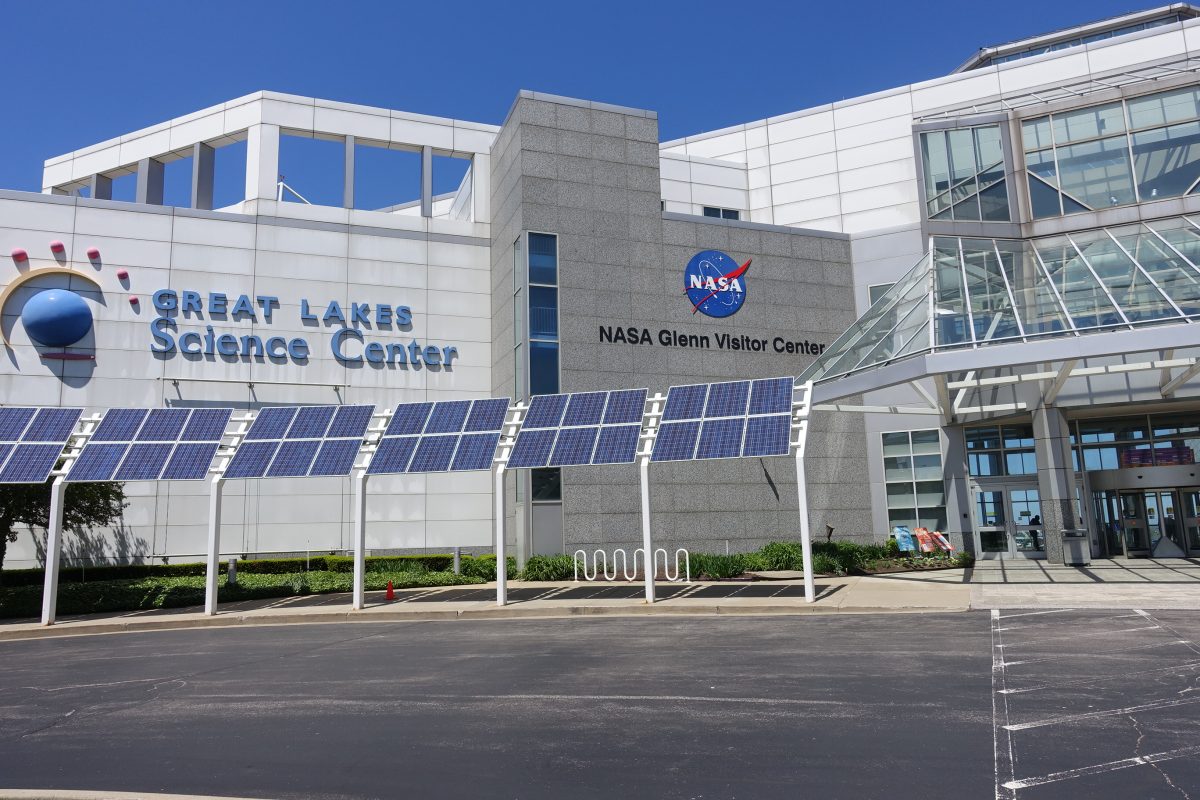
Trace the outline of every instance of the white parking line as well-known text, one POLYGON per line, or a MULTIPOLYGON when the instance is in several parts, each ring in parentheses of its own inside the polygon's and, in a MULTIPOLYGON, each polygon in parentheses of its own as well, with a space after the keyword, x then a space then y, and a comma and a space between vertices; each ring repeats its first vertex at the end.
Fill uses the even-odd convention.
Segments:
POLYGON ((1005 778, 1010 782, 1015 778, 1015 764, 1012 733, 1006 729, 1009 718, 1008 700, 1005 695, 1006 678, 1000 628, 999 624, 1000 616, 998 609, 991 610, 992 671, 992 691, 994 750, 995 794, 996 800, 1015 800, 1015 790, 1008 787, 1005 778))
POLYGON ((1012 618, 1030 616, 1050 614, 1063 613, 1069 611, 1073 611, 1078 609, 1072 609, 1064 608, 1062 609, 1058 609, 1019 613, 1013 614, 1001 615, 999 619, 1008 619, 1012 618))
POLYGON ((1200 754, 1200 746, 1192 746, 1168 751, 1125 759, 1019 780, 1013 780, 1005 783, 1004 787, 1014 792, 1019 789, 1024 789, 1081 777, 1109 772, 1136 766, 1151 764, 1200 754))
POLYGON ((1143 627, 1125 628, 1114 631, 1096 631, 1081 633, 1076 633, 1059 636, 1046 637, 1018 642, 1007 645, 1000 645, 1003 647, 1016 647, 1050 641, 1098 636, 1112 636, 1117 634, 1156 629, 1162 628, 1157 624, 1143 627))
POLYGON ((1190 641, 1183 639, 1178 639, 1155 643, 1124 648, 1109 649, 1086 654, 1076 653, 1013 661, 1005 661, 1006 667, 1070 659, 1088 659, 1126 653, 1140 650, 1153 649, 1175 645, 1190 645, 1190 641))
POLYGON ((1086 719, 1125 714, 1158 709, 1169 708, 1191 704, 1200 703, 1200 697, 1193 698, 1162 700, 1118 709, 1097 711, 1052 718, 1031 722, 1007 725, 1003 726, 1006 730, 1016 731, 1061 724, 1065 724, 1086 719))
MULTIPOLYGON (((1071 681, 1067 681, 1050 684, 1046 684, 1016 689, 1001 689, 1002 694, 1017 694, 1049 689, 1055 689, 1065 687, 1087 685, 1115 680, 1128 680, 1128 676, 1124 674, 1119 675, 1099 676, 1071 681)), ((1144 675, 1190 669, 1200 667, 1200 660, 1172 666, 1140 671, 1138 675, 1144 675)))

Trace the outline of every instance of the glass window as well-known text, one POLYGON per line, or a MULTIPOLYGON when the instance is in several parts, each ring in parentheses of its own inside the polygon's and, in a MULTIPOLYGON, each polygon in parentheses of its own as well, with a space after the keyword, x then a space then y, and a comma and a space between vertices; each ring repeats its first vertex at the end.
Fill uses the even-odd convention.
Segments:
POLYGON ((911 431, 910 435, 912 446, 912 450, 914 454, 940 454, 941 450, 940 445, 940 436, 938 430, 925 430, 923 431, 911 431))
POLYGON ((703 207, 703 215, 706 217, 721 218, 721 209, 713 207, 709 207, 705 206, 707 207, 703 207))
POLYGON ((557 236, 535 233, 530 233, 528 237, 529 241, 529 283, 553 285, 557 283, 557 236))
POLYGON ((722 209, 721 215, 723 219, 732 220, 739 220, 740 216, 740 211, 733 209, 722 209))
POLYGON ((979 194, 980 213, 982 221, 990 221, 1003 222, 1011 219, 1008 201, 1006 182, 1002 180, 982 190, 979 194))
POLYGON ((983 452, 979 453, 968 453, 969 474, 973 476, 996 476, 1004 474, 1001 465, 1001 454, 997 452, 983 452))
POLYGON ((1033 447, 1035 444, 1032 424, 1028 425, 1007 425, 1002 428, 1003 434, 1003 446, 1006 448, 1012 448, 1033 447))
POLYGON ((529 341, 529 382, 531 395, 550 394, 559 393, 558 342, 529 341))
POLYGON ((1053 115, 1053 131, 1055 144, 1059 146, 1070 143, 1125 132, 1125 125, 1122 105, 1120 101, 1053 115))
POLYGON ((1005 450, 1005 475, 1035 475, 1037 471, 1036 459, 1034 450, 1005 450))
POLYGON ((531 470, 531 496, 533 501, 562 501, 561 480, 561 468, 541 468, 531 470))
POLYGON ((869 305, 873 305, 880 300, 895 283, 879 284, 868 286, 869 305))
POLYGON ((930 199, 949 188, 950 182, 949 156, 946 147, 945 131, 935 131, 921 134, 922 150, 927 195, 930 199))
POLYGON ((1060 200, 1060 194, 1037 178, 1032 174, 1028 174, 1028 181, 1033 219, 1039 219, 1062 215, 1062 210, 1060 200))
POLYGON ((1185 123, 1133 134, 1132 141, 1135 173, 1137 177, 1138 191, 1143 200, 1181 196, 1189 192, 1200 177, 1200 122, 1185 123))
POLYGON ((1132 203, 1135 199, 1131 167, 1126 136, 1117 137, 1057 148, 1057 156, 1060 185, 1064 193, 1089 208, 1096 209, 1132 203))
POLYGON ((1053 144, 1050 129, 1050 117, 1046 116, 1035 119, 1027 120, 1022 123, 1022 135, 1024 150, 1028 151, 1049 147, 1053 144))
POLYGON ((529 334, 530 338, 547 339, 557 339, 558 329, 557 298, 557 289, 551 287, 531 286, 529 290, 529 334))
POLYGON ((1200 116, 1200 90, 1195 86, 1132 99, 1127 102, 1130 127, 1135 130, 1153 126, 1161 126, 1176 122, 1195 119, 1200 116))
POLYGON ((946 530, 945 494, 939 430, 922 430, 883 433, 885 493, 890 525, 922 526, 934 530, 946 530))
POLYGON ((1000 449, 1000 431, 998 427, 992 426, 988 427, 966 428, 965 433, 966 447, 970 450, 1000 449))
POLYGON ((1003 181, 1005 170, 1001 132, 998 125, 935 131, 921 134, 921 149, 929 219, 1007 221, 1010 217, 1005 188, 994 188, 998 181, 1003 181), (983 197, 979 191, 993 187, 983 197))

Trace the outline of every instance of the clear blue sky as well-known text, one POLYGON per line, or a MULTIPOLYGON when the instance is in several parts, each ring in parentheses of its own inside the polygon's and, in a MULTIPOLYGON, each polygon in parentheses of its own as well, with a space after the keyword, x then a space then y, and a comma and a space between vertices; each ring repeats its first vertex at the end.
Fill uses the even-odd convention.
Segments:
POLYGON ((446 0, 343 0, 339 2, 227 0, 133 2, 126 0, 9 0, 0 6, 7 50, 0 85, 6 120, 0 128, 0 188, 39 191, 43 159, 262 89, 499 124, 521 88, 658 110, 664 140, 877 91, 946 74, 980 47, 1151 6, 1126 0, 1011 0, 1003 3, 931 2, 656 2, 454 2, 446 0))

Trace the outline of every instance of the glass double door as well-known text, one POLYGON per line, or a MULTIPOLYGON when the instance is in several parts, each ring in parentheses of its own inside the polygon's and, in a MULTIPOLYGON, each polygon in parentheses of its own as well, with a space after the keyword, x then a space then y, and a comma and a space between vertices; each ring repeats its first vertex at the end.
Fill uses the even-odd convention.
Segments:
POLYGON ((1039 493, 1037 487, 996 485, 977 487, 974 492, 974 507, 977 556, 985 559, 1008 558, 1045 558, 1045 540, 1042 522, 1039 493))
POLYGON ((1098 520, 1102 527, 1109 556, 1168 558, 1200 554, 1200 487, 1133 490, 1109 490, 1097 493, 1098 520))

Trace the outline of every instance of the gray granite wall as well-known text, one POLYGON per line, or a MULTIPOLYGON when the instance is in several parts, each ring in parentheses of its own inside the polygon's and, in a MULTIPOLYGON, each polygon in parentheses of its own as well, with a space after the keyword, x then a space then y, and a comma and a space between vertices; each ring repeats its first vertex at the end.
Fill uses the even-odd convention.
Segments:
MULTIPOLYGON (((512 242, 522 229, 559 235, 560 358, 562 391, 648 387, 652 392, 687 383, 798 374, 815 356, 775 351, 775 341, 831 343, 855 317, 848 240, 843 236, 747 223, 662 213, 659 190, 657 120, 651 113, 521 94, 493 150, 493 276, 494 382, 497 393, 509 391, 512 381, 512 242), (702 249, 722 250, 741 263, 751 258, 745 305, 736 314, 720 320, 694 313, 684 294, 684 269, 691 256, 702 249), (602 327, 646 329, 652 344, 602 341, 602 327), (767 341, 764 353, 719 347, 718 334, 767 341), (661 331, 707 337, 708 347, 680 347, 660 343, 661 331)), ((789 457, 651 465, 656 545, 713 551, 753 549, 770 540, 797 538, 795 468, 789 457)), ((827 523, 839 538, 871 539, 864 428, 859 415, 820 413, 814 419, 808 458, 810 519, 816 536, 823 537, 827 523)), ((564 470, 564 549, 637 545, 641 539, 637 471, 632 465, 564 470)))

